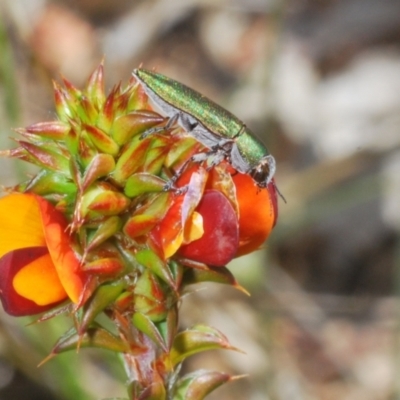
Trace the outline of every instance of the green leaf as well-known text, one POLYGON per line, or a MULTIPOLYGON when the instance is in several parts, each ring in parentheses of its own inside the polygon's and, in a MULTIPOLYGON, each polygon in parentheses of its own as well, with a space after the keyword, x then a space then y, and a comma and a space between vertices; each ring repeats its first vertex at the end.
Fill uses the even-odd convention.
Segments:
POLYGON ((167 350, 165 343, 162 336, 153 321, 146 315, 142 313, 137 312, 132 316, 132 321, 136 328, 148 336, 154 343, 160 347, 165 351, 167 350))
POLYGON ((40 137, 41 138, 45 138, 55 140, 64 140, 70 129, 70 125, 61 121, 47 121, 45 122, 40 122, 29 126, 25 128, 16 129, 17 132, 21 134, 28 134, 40 137))
POLYGON ((178 311, 176 306, 169 308, 166 319, 167 320, 156 323, 157 328, 163 337, 169 351, 172 348, 173 342, 176 336, 178 328, 178 311))
POLYGON ((105 176, 109 175, 113 171, 115 167, 115 161, 113 157, 109 154, 100 153, 100 154, 95 155, 86 169, 82 181, 82 190, 86 190, 90 185, 98 179, 105 176))
POLYGON ((166 262, 165 262, 160 258, 150 249, 144 249, 136 253, 136 259, 138 263, 147 268, 151 271, 157 276, 172 287, 176 289, 176 284, 166 262))
POLYGON ((90 240, 84 252, 87 253, 91 250, 103 243, 111 237, 121 229, 122 223, 121 219, 117 216, 111 216, 101 223, 96 231, 90 238, 90 240))
POLYGON ((199 370, 182 377, 178 382, 176 387, 176 391, 172 400, 202 400, 214 390, 223 384, 232 380, 232 377, 228 374, 215 371, 199 370))
POLYGON ((194 153, 195 146, 199 144, 196 139, 190 136, 186 136, 172 145, 165 161, 165 163, 168 167, 172 167, 175 163, 179 163, 181 161, 189 159, 194 153))
POLYGON ((46 360, 53 357, 58 354, 71 350, 75 350, 81 347, 94 347, 101 348, 116 352, 126 352, 130 350, 130 346, 125 342, 97 324, 95 324, 86 330, 85 333, 80 335, 74 327, 69 330, 59 339, 46 360))
POLYGON ((127 148, 126 148, 118 159, 115 169, 113 173, 113 177, 119 184, 123 185, 130 176, 135 173, 138 169, 142 167, 146 158, 149 149, 151 145, 151 138, 147 138, 142 140, 141 141, 140 136, 136 136, 132 140, 127 148))
POLYGON ((22 148, 26 150, 33 158, 34 162, 33 163, 44 168, 63 173, 68 176, 69 174, 69 163, 68 158, 61 154, 47 148, 43 146, 38 146, 34 144, 24 141, 18 141, 22 148))
POLYGON ((166 400, 167 396, 165 386, 158 374, 154 373, 153 375, 153 379, 152 383, 144 385, 139 381, 135 381, 131 382, 128 388, 129 395, 131 400, 166 400))
POLYGON ((175 339, 170 354, 171 363, 175 366, 191 355, 201 352, 214 349, 226 349, 240 351, 231 345, 226 337, 221 332, 214 328, 209 327, 205 325, 197 325, 192 328, 178 334, 175 339))
POLYGON ((109 216, 116 215, 124 211, 130 205, 130 199, 121 193, 111 190, 106 187, 99 185, 88 190, 82 198, 81 215, 83 218, 88 214, 91 216, 109 216))
POLYGON ((133 239, 139 236, 145 235, 146 234, 155 227, 156 224, 160 221, 160 217, 144 214, 142 215, 135 215, 128 219, 124 227, 124 233, 133 239))
POLYGON ((137 173, 130 176, 126 182, 125 188, 124 190, 126 195, 131 198, 145 193, 158 192, 162 191, 166 183, 166 181, 158 177, 158 176, 143 172, 137 173))
POLYGON ((237 281, 233 274, 225 267, 210 267, 204 264, 195 262, 191 260, 184 259, 180 259, 183 265, 188 266, 184 273, 183 278, 182 285, 188 285, 206 282, 212 282, 230 285, 248 295, 249 295, 248 291, 241 286, 237 281))
MULTIPOLYGON (((149 270, 146 268, 137 281, 134 290, 134 305, 136 312, 146 315, 154 322, 165 320, 168 311, 167 304, 167 295, 158 278, 149 270)), ((168 293, 169 297, 172 294, 168 293)))
POLYGON ((62 88, 61 88, 59 84, 55 82, 53 82, 54 89, 55 103, 56 112, 60 120, 66 122, 70 119, 74 117, 75 110, 73 105, 68 99, 68 95, 66 91, 62 88))
POLYGON ((125 115, 122 115, 116 118, 112 126, 111 135, 118 144, 122 145, 128 142, 133 136, 138 135, 153 127, 157 126, 165 120, 161 115, 149 110, 137 110, 125 115))
POLYGON ((170 205, 173 194, 170 192, 163 192, 154 196, 148 203, 136 210, 134 214, 127 221, 123 229, 126 234, 132 238, 146 234, 164 217, 170 205))
POLYGON ((98 150, 105 153, 110 154, 114 156, 118 154, 119 150, 119 145, 102 130, 94 126, 89 125, 85 125, 84 127, 87 134, 94 145, 98 150))
POLYGON ((98 287, 94 293, 88 301, 84 304, 82 319, 79 325, 79 334, 82 335, 86 331, 88 327, 94 320, 99 313, 100 313, 115 300, 122 292, 126 286, 125 282, 118 281, 110 284, 104 284, 98 287))
POLYGON ((143 171, 156 175, 159 175, 162 171, 163 166, 170 149, 170 145, 168 137, 164 136, 155 136, 152 141, 152 145, 148 152, 145 162, 143 166, 143 171))
POLYGON ((105 101, 104 82, 104 67, 102 62, 93 72, 89 78, 87 83, 85 92, 88 94, 89 98, 94 105, 95 105, 99 111, 103 105, 105 101))
POLYGON ((68 194, 72 195, 76 193, 77 189, 76 185, 65 175, 63 174, 47 170, 42 170, 28 183, 25 189, 27 191, 35 193, 42 196, 49 194, 59 193, 60 194, 68 194))

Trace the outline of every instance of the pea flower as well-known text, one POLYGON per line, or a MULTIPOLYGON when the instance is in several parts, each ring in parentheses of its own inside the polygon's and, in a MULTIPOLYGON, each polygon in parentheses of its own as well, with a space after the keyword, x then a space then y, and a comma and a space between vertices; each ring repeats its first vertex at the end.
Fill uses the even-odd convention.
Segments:
POLYGON ((14 193, 0 199, 0 262, 1 278, 0 282, 1 298, 5 310, 12 315, 18 315, 35 314, 46 310, 63 301, 68 297, 74 302, 78 302, 83 291, 87 278, 80 268, 79 261, 70 244, 70 239, 65 230, 67 225, 63 215, 54 208, 49 202, 38 196, 31 194, 14 193))
POLYGON ((17 148, 0 153, 37 165, 41 172, 10 189, 0 200, 0 298, 6 312, 16 316, 37 314, 44 311, 55 317, 60 303, 74 318, 74 327, 55 344, 51 356, 70 349, 72 344, 103 347, 122 354, 128 374, 128 394, 130 399, 201 399, 216 387, 233 379, 228 374, 200 371, 174 379, 180 364, 190 355, 213 348, 234 349, 224 335, 215 329, 202 325, 183 331, 178 330, 178 314, 181 295, 189 285, 209 281, 227 284, 242 289, 225 265, 232 259, 258 249, 273 229, 277 216, 277 201, 274 181, 261 190, 250 176, 236 172, 225 158, 215 166, 193 161, 193 155, 209 151, 180 126, 175 124, 151 103, 142 85, 133 76, 125 88, 118 84, 107 96, 104 91, 103 64, 92 73, 83 91, 64 79, 63 86, 54 85, 57 120, 38 123, 16 131, 21 135, 17 148), (113 331, 94 320, 102 312, 116 325, 113 331))

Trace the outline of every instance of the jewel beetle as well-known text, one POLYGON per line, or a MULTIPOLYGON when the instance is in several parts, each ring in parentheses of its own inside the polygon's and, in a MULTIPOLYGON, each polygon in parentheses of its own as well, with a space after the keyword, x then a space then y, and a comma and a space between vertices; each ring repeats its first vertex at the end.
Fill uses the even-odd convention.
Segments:
POLYGON ((241 120, 225 109, 201 94, 185 85, 158 73, 140 68, 134 70, 133 74, 142 85, 147 95, 171 120, 166 126, 171 127, 175 122, 179 124, 192 136, 211 151, 196 156, 195 161, 202 161, 213 155, 213 164, 217 164, 225 158, 235 170, 245 174, 249 174, 260 188, 265 188, 272 181, 276 168, 275 160, 264 145, 247 127, 241 120))

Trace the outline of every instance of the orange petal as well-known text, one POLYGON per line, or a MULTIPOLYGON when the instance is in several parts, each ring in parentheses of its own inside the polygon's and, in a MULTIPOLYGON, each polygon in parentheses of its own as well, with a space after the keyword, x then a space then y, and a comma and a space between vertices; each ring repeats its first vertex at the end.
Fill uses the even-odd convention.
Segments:
POLYGON ((0 257, 13 250, 29 247, 37 247, 46 246, 46 243, 43 231, 39 206, 34 195, 30 194, 13 193, 0 198, 0 257))
POLYGON ((239 248, 236 256, 242 256, 258 249, 266 240, 275 224, 277 216, 277 206, 276 193, 273 184, 269 184, 268 188, 262 189, 257 186, 251 176, 244 174, 236 173, 233 178, 236 188, 237 199, 239 206, 239 248))
POLYGON ((81 270, 79 261, 71 246, 71 239, 67 232, 67 222, 62 214, 50 203, 39 196, 35 196, 40 208, 42 219, 45 239, 51 257, 60 280, 69 297, 73 302, 78 303, 83 292, 87 281, 87 275, 81 270))
POLYGON ((164 258, 169 258, 178 250, 181 245, 183 241, 183 230, 181 217, 182 211, 182 204, 184 200, 184 195, 180 195, 175 197, 172 204, 168 210, 165 216, 157 228, 161 242, 161 246, 164 254, 164 258))

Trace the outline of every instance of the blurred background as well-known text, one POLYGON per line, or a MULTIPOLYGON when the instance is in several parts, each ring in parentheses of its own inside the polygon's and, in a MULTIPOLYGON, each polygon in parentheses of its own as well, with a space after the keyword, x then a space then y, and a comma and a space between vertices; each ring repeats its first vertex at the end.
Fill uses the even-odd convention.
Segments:
MULTIPOLYGON (((218 389, 209 399, 284 400, 377 400, 400 399, 400 307, 398 300, 400 281, 400 1, 396 0, 18 0, 0 0, 0 149, 12 147, 13 128, 54 118, 52 79, 59 80, 61 74, 80 87, 104 56, 107 88, 129 79, 132 69, 140 65, 157 70, 202 92, 238 116, 265 142, 278 163, 276 183, 288 202, 279 201, 279 222, 263 250, 236 260, 229 265, 251 298, 229 287, 214 285, 201 286, 185 297, 182 307, 182 329, 201 321, 223 330, 233 344, 247 353, 210 352, 197 356, 183 367, 187 371, 203 367, 248 376, 218 389)), ((58 335, 65 331, 69 321, 61 319, 27 327, 28 319, 12 319, 0 313, 0 400, 88 400, 124 396, 124 374, 114 354, 89 350, 59 356, 38 369, 36 365, 48 354, 58 335)), ((9 160, 0 160, 0 184, 13 185, 28 172, 27 167, 9 160)))

